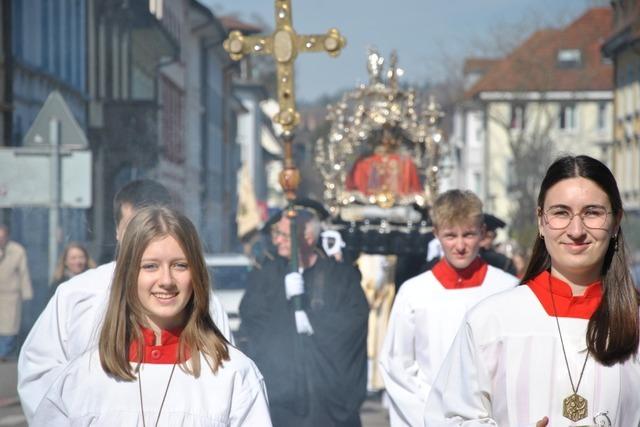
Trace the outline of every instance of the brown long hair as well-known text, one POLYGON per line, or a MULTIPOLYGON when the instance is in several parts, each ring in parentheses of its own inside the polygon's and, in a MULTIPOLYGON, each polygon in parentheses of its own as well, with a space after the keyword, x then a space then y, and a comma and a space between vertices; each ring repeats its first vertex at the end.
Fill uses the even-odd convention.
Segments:
MULTIPOLYGON (((588 348, 593 357, 606 366, 625 361, 637 352, 640 339, 639 309, 640 299, 628 267, 628 260, 622 227, 619 227, 617 234, 610 242, 606 252, 602 269, 603 297, 600 305, 589 320, 587 331, 587 342, 588 348)), ((621 219, 624 213, 621 196, 615 178, 609 169, 601 162, 588 156, 568 156, 557 159, 549 168, 542 182, 537 202, 539 217, 542 213, 547 192, 553 185, 565 179, 580 177, 588 179, 595 183, 608 195, 614 218, 621 219)), ((543 240, 539 234, 534 245, 530 261, 522 280, 523 284, 551 267, 551 259, 543 240)))
POLYGON ((193 293, 185 309, 187 313, 186 323, 180 337, 179 350, 179 360, 181 369, 197 378, 200 374, 200 353, 204 354, 206 362, 215 373, 224 360, 229 360, 228 343, 211 318, 209 312, 209 302, 210 282, 203 255, 202 246, 194 226, 184 215, 165 207, 147 207, 139 210, 130 221, 124 234, 118 256, 106 314, 99 341, 99 351, 102 368, 108 373, 123 380, 134 380, 136 376, 129 360, 129 347, 134 340, 138 342, 138 364, 143 356, 143 342, 140 326, 146 323, 145 310, 138 298, 137 283, 141 259, 144 251, 152 241, 167 236, 172 236, 177 240, 186 256, 190 271, 193 293), (187 361, 186 354, 190 354, 191 358, 187 361))

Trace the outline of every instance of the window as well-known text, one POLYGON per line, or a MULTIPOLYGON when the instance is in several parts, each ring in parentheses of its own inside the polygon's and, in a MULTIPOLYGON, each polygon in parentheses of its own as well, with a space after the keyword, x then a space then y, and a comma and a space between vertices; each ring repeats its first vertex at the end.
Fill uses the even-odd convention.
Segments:
POLYGON ((598 103, 597 127, 598 130, 603 130, 607 129, 608 125, 607 108, 607 103, 602 101, 598 103))
POLYGON ((513 129, 524 129, 525 121, 525 104, 513 104, 511 107, 511 111, 510 128, 513 129))
POLYGON ((24 28, 22 20, 23 18, 23 10, 21 1, 16 1, 18 2, 13 2, 13 19, 14 27, 12 31, 13 41, 13 48, 15 56, 22 59, 23 49, 23 34, 24 28))
POLYGON ((41 32, 42 54, 42 66, 46 71, 50 71, 50 59, 49 50, 51 38, 49 22, 50 16, 47 3, 43 3, 43 9, 41 12, 41 32))
POLYGON ((564 130, 573 130, 577 129, 577 125, 576 104, 566 104, 560 106, 558 118, 558 128, 564 130))
POLYGON ((52 47, 51 51, 53 58, 53 71, 57 76, 61 76, 61 72, 62 66, 61 60, 62 54, 61 47, 62 27, 60 8, 63 6, 58 3, 52 3, 53 13, 53 17, 52 24, 53 34, 52 47))
POLYGON ((557 61, 556 63, 558 68, 579 68, 582 64, 581 55, 581 51, 578 49, 560 49, 557 54, 557 61))

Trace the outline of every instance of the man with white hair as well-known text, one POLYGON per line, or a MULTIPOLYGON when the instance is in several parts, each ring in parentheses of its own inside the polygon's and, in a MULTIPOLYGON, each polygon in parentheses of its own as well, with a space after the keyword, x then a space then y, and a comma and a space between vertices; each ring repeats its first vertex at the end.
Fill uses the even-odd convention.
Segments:
POLYGON ((246 342, 245 352, 253 359, 264 376, 269 394, 271 417, 274 426, 304 426, 360 427, 359 409, 366 396, 367 365, 366 342, 369 307, 360 285, 360 273, 353 266, 339 262, 323 253, 317 246, 321 225, 315 214, 308 210, 298 210, 296 219, 299 272, 290 272, 289 261, 292 253, 291 220, 287 213, 272 227, 272 238, 277 250, 277 255, 252 272, 240 308, 241 325, 239 333, 246 342))

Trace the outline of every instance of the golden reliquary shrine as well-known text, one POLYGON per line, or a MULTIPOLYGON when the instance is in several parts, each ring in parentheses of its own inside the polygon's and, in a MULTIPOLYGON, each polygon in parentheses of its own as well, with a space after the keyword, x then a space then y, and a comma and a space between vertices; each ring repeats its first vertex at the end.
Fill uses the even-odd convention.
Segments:
POLYGON ((385 70, 385 60, 376 50, 370 50, 367 58, 368 82, 344 94, 340 101, 328 106, 328 119, 331 125, 328 137, 318 140, 315 146, 315 165, 321 175, 324 186, 323 200, 332 216, 332 228, 338 230, 346 244, 345 251, 356 257, 358 253, 381 254, 426 254, 428 242, 432 239, 429 206, 437 195, 440 163, 449 150, 440 125, 443 113, 433 97, 419 100, 416 91, 401 87, 399 80, 403 72, 398 66, 396 53, 392 53, 385 70))

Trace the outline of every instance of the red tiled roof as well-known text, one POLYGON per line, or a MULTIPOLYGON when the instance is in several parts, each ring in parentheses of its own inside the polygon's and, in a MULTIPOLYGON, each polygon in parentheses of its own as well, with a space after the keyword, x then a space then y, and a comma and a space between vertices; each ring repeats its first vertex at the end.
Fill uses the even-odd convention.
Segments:
POLYGON ((506 92, 553 91, 607 90, 613 89, 613 66, 602 61, 601 47, 611 30, 612 12, 609 8, 592 8, 563 29, 546 29, 538 31, 503 59, 465 93, 465 97, 472 98, 482 92, 497 91, 506 92), (582 57, 582 66, 574 68, 559 68, 556 62, 557 54, 560 49, 580 49, 582 57))
POLYGON ((465 59, 463 71, 465 75, 469 73, 479 72, 480 73, 485 73, 492 67, 500 62, 500 59, 492 58, 476 58, 473 57, 465 59))
POLYGON ((245 34, 251 34, 263 32, 263 28, 240 20, 233 16, 227 15, 219 18, 219 20, 227 31, 237 30, 245 34))

